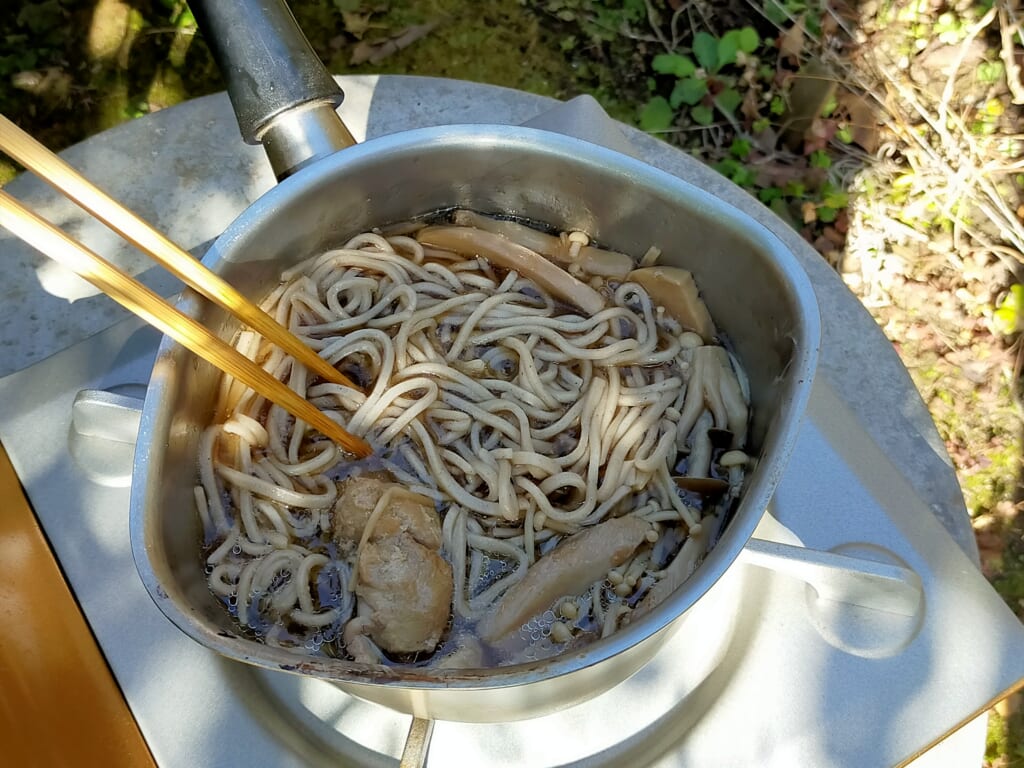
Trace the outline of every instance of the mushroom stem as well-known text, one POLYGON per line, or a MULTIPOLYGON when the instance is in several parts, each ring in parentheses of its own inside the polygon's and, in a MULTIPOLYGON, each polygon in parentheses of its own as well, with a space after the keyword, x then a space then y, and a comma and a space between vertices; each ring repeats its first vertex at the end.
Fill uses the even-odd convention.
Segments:
POLYGON ((686 476, 691 477, 707 478, 709 474, 713 447, 708 431, 712 424, 712 416, 708 411, 704 411, 696 423, 689 437, 690 453, 688 459, 686 476))
POLYGON ((654 584, 648 593, 638 605, 633 614, 633 620, 638 619, 652 610, 683 584, 694 572, 706 553, 711 532, 717 527, 717 517, 710 516, 702 520, 699 530, 691 532, 677 555, 663 572, 660 580, 654 584))
POLYGON ((704 346, 694 349, 691 362, 692 371, 677 428, 677 444, 683 449, 686 440, 706 404, 713 415, 715 428, 729 430, 733 435, 731 448, 741 448, 745 443, 747 429, 748 409, 737 378, 732 368, 728 354, 722 347, 704 346))

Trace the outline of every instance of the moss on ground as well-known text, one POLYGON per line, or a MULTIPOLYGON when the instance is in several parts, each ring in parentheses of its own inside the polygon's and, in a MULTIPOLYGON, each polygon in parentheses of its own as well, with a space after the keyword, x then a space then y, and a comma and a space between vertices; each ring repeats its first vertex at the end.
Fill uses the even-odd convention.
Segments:
POLYGON ((317 51, 334 73, 397 74, 452 78, 508 87, 564 100, 585 92, 595 96, 612 116, 633 123, 636 112, 635 103, 615 97, 619 77, 606 63, 581 59, 566 41, 561 24, 532 10, 527 4, 493 0, 479 0, 470 5, 461 0, 395 0, 377 13, 341 10, 346 3, 314 0, 292 4, 298 20, 317 51), (353 60, 362 45, 364 50, 420 25, 437 25, 413 43, 376 62, 353 60))
POLYGON ((1021 474, 1021 456, 1024 449, 1019 435, 1005 438, 1006 442, 995 443, 987 453, 984 462, 973 469, 961 473, 961 485, 968 510, 975 516, 982 511, 994 509, 1000 501, 1012 499, 1016 493, 1021 474))

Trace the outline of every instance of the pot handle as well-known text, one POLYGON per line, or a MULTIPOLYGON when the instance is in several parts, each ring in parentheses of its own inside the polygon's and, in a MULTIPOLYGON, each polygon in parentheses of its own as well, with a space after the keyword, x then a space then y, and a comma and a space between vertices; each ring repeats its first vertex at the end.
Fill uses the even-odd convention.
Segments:
POLYGON ((123 487, 130 485, 135 450, 144 400, 145 385, 121 385, 112 390, 87 389, 79 391, 73 403, 68 441, 69 452, 75 464, 92 481, 104 486, 123 487))
POLYGON ((242 136, 247 143, 263 145, 276 177, 280 180, 315 160, 357 143, 336 112, 345 95, 312 49, 284 0, 191 0, 190 7, 224 77, 242 136))
POLYGON ((757 538, 750 538, 741 554, 741 560, 746 563, 800 579, 810 585, 821 598, 905 616, 916 616, 923 606, 923 584, 917 573, 901 566, 757 538))

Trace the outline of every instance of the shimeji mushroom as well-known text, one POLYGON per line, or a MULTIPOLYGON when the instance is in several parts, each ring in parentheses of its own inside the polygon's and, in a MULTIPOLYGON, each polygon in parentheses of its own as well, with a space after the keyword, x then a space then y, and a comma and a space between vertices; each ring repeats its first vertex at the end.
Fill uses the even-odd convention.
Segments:
POLYGON ((715 346, 704 346, 693 349, 688 387, 677 427, 677 446, 682 450, 686 450, 691 433, 705 406, 711 411, 714 428, 732 432, 731 448, 740 448, 745 444, 747 430, 748 408, 738 378, 733 370, 729 356, 724 348, 715 346))
POLYGON ((689 441, 690 452, 687 463, 686 475, 672 478, 676 486, 684 490, 694 492, 707 497, 720 495, 730 488, 728 483, 717 478, 709 477, 714 444, 714 433, 727 434, 731 440, 732 434, 712 427, 714 420, 710 411, 704 411, 690 432, 689 441))
POLYGON ((692 530, 679 552, 670 564, 661 573, 661 577, 651 588, 637 606, 631 618, 634 621, 651 611, 684 583, 694 572, 707 551, 711 533, 717 526, 717 518, 712 516, 704 519, 698 529, 692 530))

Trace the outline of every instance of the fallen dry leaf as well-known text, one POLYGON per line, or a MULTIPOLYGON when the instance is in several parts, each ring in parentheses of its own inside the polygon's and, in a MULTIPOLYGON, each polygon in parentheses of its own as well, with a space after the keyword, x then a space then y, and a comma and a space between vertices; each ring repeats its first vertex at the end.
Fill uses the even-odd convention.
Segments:
POLYGON ((817 219, 817 211, 815 203, 810 201, 805 201, 801 207, 801 211, 804 223, 807 224, 814 223, 817 219))
POLYGON ((786 126, 783 131, 783 140, 792 151, 802 147, 808 132, 835 92, 837 84, 836 77, 825 63, 817 59, 811 59, 802 66, 800 70, 793 78, 787 109, 785 114, 786 126))
POLYGON ((782 187, 790 182, 802 180, 807 173, 807 167, 791 165, 780 162, 767 162, 755 166, 757 173, 755 184, 759 187, 782 187))
POLYGON ((802 52, 805 37, 804 22, 802 16, 796 20, 792 27, 780 35, 778 44, 780 58, 791 58, 797 61, 802 52))
POLYGON ((378 25, 371 24, 372 12, 365 12, 343 11, 342 16, 346 31, 360 41, 368 30, 378 25))
POLYGON ((876 106, 860 95, 842 88, 837 96, 838 105, 848 116, 852 140, 869 153, 874 154, 879 147, 880 139, 878 121, 878 112, 876 106))
POLYGON ((845 244, 846 238, 835 226, 826 226, 823 230, 823 237, 834 246, 838 248, 841 247, 845 244))
POLYGON ((64 102, 68 98, 73 82, 73 77, 59 67, 50 67, 45 69, 18 72, 11 77, 11 84, 16 88, 41 98, 53 104, 64 102))
POLYGON ((740 108, 740 113, 751 122, 756 121, 760 116, 761 108, 759 96, 759 92, 753 88, 749 88, 745 93, 740 108))
POLYGON ((368 29, 370 25, 370 14, 364 14, 346 11, 342 13, 343 20, 346 31, 358 39, 361 39, 368 29))
POLYGON ((815 118, 805 132, 804 139, 803 154, 808 155, 817 150, 823 150, 827 147, 830 140, 834 137, 838 130, 838 125, 836 121, 831 119, 815 118))

